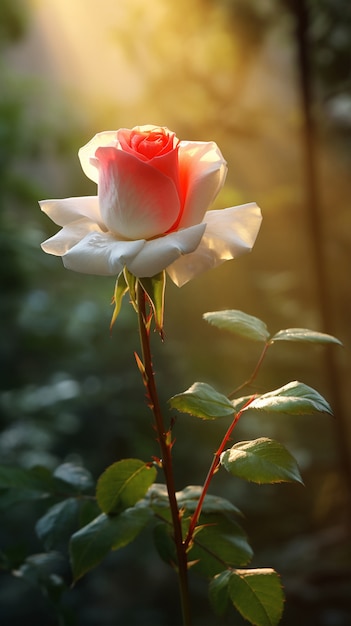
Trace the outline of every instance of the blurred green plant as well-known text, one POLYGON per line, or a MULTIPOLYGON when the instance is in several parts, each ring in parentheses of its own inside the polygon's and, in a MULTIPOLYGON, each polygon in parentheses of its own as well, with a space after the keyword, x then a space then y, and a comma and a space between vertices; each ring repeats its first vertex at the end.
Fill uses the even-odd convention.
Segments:
MULTIPOLYGON (((160 331, 158 320, 163 319, 163 298, 152 300, 140 282, 134 304, 140 320, 144 320, 145 328, 140 328, 142 359, 137 361, 148 393, 150 407, 155 412, 158 438, 161 442, 162 460, 152 456, 146 461, 130 458, 115 462, 106 469, 95 485, 90 473, 81 466, 71 463, 62 464, 53 472, 42 466, 28 469, 6 466, 0 466, 0 503, 2 507, 28 500, 45 500, 47 508, 36 524, 36 532, 46 552, 29 556, 13 573, 18 577, 23 577, 43 588, 48 597, 55 600, 54 606, 59 612, 59 598, 69 582, 57 572, 57 562, 62 567, 59 555, 70 560, 73 583, 102 562, 111 550, 119 550, 135 540, 146 526, 153 526, 155 546, 161 557, 179 573, 184 624, 190 624, 190 611, 187 587, 187 568, 204 576, 210 581, 209 591, 211 604, 217 615, 224 613, 229 603, 250 623, 257 626, 273 626, 279 624, 283 611, 284 597, 278 574, 271 568, 242 569, 251 561, 253 554, 245 533, 237 519, 239 511, 229 500, 207 494, 213 477, 222 466, 230 474, 255 483, 303 482, 295 459, 283 445, 267 437, 235 443, 232 447, 227 447, 237 423, 246 412, 280 415, 331 413, 331 408, 323 397, 314 389, 296 381, 271 392, 236 398, 236 393, 248 384, 252 385, 269 347, 280 341, 292 341, 320 344, 341 344, 334 337, 306 329, 286 329, 271 336, 263 321, 236 310, 206 313, 203 317, 211 324, 246 339, 264 343, 264 349, 250 379, 227 397, 205 383, 196 383, 186 391, 169 399, 171 408, 205 420, 232 419, 215 454, 203 486, 189 486, 176 493, 174 504, 169 496, 171 486, 169 482, 171 453, 175 440, 172 426, 166 432, 159 411, 148 346, 151 316, 155 315, 156 325, 160 331), (157 471, 165 468, 166 485, 156 483, 157 471), (146 318, 141 296, 150 302, 150 313, 146 318), (181 554, 186 560, 185 571, 180 564, 181 554), (176 523, 180 524, 181 533, 177 540, 176 523)), ((2 558, 5 568, 10 559, 4 553, 2 558)), ((120 300, 125 294, 125 290, 120 293, 120 300)))

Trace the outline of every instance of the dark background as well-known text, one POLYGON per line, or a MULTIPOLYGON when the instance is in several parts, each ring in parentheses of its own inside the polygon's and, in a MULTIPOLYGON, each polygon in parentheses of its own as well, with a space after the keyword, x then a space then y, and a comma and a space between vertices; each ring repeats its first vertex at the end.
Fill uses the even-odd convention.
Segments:
MULTIPOLYGON (((147 459, 158 452, 133 351, 138 349, 137 323, 132 307, 125 305, 110 337, 109 326, 114 279, 74 274, 64 269, 60 260, 43 254, 39 243, 58 229, 38 210, 37 199, 92 194, 95 190, 81 171, 76 151, 98 131, 147 123, 167 125, 182 139, 217 141, 229 165, 228 179, 215 207, 223 207, 255 200, 262 208, 264 222, 252 254, 197 278, 180 290, 168 281, 166 299, 165 342, 153 341, 155 367, 163 403, 199 379, 227 393, 249 377, 259 357, 260 347, 209 327, 201 318, 204 311, 237 308, 265 320, 272 334, 282 328, 305 327, 335 334, 345 346, 328 348, 284 343, 272 347, 256 382, 255 391, 271 390, 296 378, 316 388, 332 405, 336 417, 316 416, 248 418, 237 427, 237 440, 269 435, 285 444, 298 460, 305 485, 257 486, 217 474, 212 490, 232 500, 245 514, 244 524, 255 552, 254 565, 278 569, 288 596, 282 625, 345 626, 351 623, 350 512, 350 429, 348 421, 350 362, 350 266, 351 8, 346 0, 285 1, 219 0, 132 2, 26 2, 2 0, 0 11, 0 195, 1 289, 0 312, 0 463, 28 467, 40 464, 52 469, 66 460, 84 464, 96 479, 109 463, 127 456, 147 459)), ((146 532, 134 544, 113 555, 62 598, 67 622, 80 626, 178 625, 179 619, 175 579, 155 551, 146 532)), ((0 576, 0 622, 7 626, 64 624, 45 594, 15 573, 28 555, 44 552, 33 526, 45 509, 42 503, 25 502, 12 506, 1 504, 0 538, 3 566, 0 576)), ((202 482, 224 429, 223 423, 207 424, 183 415, 176 422, 175 462, 178 488, 202 482)), ((242 624, 232 611, 221 620, 213 617, 208 606, 206 582, 193 578, 194 626, 242 624)))

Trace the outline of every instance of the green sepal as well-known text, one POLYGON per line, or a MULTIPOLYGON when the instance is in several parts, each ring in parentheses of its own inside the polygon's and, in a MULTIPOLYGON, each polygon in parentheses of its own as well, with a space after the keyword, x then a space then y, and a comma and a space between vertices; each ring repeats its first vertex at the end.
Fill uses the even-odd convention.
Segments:
POLYGON ((152 512, 149 508, 142 506, 137 506, 124 510, 119 516, 109 516, 102 514, 96 518, 89 524, 82 528, 71 537, 70 546, 70 556, 74 582, 75 582, 90 570, 99 564, 111 550, 117 550, 131 543, 139 534, 153 516, 152 512))
POLYGON ((129 289, 128 283, 125 278, 123 270, 118 276, 116 280, 113 297, 112 300, 112 304, 114 304, 114 309, 110 325, 110 330, 111 330, 120 312, 123 298, 129 289))
POLYGON ((230 474, 252 482, 269 484, 281 482, 296 482, 303 483, 297 464, 294 458, 286 448, 281 444, 265 437, 254 440, 239 442, 229 449, 223 452, 220 459, 221 463, 230 474))
POLYGON ((254 626, 277 626, 281 619, 284 607, 284 595, 279 576, 273 569, 267 568, 262 569, 240 570, 233 570, 228 583, 228 593, 233 605, 240 614, 254 626))
POLYGON ((156 330, 158 331, 162 338, 163 334, 164 311, 166 278, 166 272, 163 271, 150 278, 140 278, 138 279, 146 295, 151 306, 154 317, 156 330))
POLYGON ((271 337, 270 342, 271 343, 278 341, 311 342, 309 343, 324 344, 334 344, 343 345, 341 341, 335 337, 331 335, 307 329, 301 328, 291 328, 287 329, 281 330, 271 337))
POLYGON ((223 311, 208 312, 203 315, 203 319, 209 323, 217 327, 231 332, 236 335, 256 341, 266 342, 269 338, 270 334, 265 323, 258 318, 237 310, 225 310, 223 311))
POLYGON ((196 382, 189 389, 182 393, 173 396, 169 401, 171 407, 180 411, 203 419, 210 420, 233 415, 234 411, 231 401, 225 396, 206 383, 196 382))
POLYGON ((138 311, 137 302, 137 282, 138 280, 134 275, 130 273, 128 269, 125 267, 123 271, 125 281, 128 287, 130 295, 130 301, 136 312, 138 311))
POLYGON ((155 480, 157 472, 155 467, 138 459, 124 459, 113 464, 107 468, 98 480, 96 492, 97 501, 100 508, 106 514, 117 513, 135 504, 144 497, 147 491, 155 480))

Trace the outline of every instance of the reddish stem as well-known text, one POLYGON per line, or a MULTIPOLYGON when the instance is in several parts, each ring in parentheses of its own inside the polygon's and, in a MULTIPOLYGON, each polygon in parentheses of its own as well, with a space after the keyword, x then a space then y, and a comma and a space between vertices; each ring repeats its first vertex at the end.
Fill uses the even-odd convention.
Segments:
POLYGON ((181 519, 176 496, 172 457, 172 441, 170 431, 166 431, 157 391, 152 362, 150 342, 150 320, 146 314, 146 296, 142 287, 138 281, 137 288, 137 304, 139 324, 139 330, 143 360, 141 364, 139 359, 138 367, 141 371, 148 394, 149 405, 154 415, 159 444, 161 449, 162 467, 164 472, 172 518, 174 538, 178 563, 178 576, 183 619, 183 626, 191 626, 190 610, 187 569, 187 557, 182 535, 181 519))
POLYGON ((249 379, 248 379, 228 395, 228 399, 233 399, 237 393, 239 391, 252 383, 255 379, 259 371, 265 357, 266 353, 268 349, 272 344, 272 343, 273 342, 269 341, 264 345, 264 347, 255 368, 249 379))
POLYGON ((201 512, 204 500, 210 485, 212 479, 220 463, 220 457, 224 449, 230 438, 232 433, 242 414, 249 404, 254 400, 255 396, 253 395, 235 416, 214 456, 213 460, 204 483, 200 497, 195 510, 191 519, 187 535, 184 544, 186 550, 188 549, 191 543, 201 512))

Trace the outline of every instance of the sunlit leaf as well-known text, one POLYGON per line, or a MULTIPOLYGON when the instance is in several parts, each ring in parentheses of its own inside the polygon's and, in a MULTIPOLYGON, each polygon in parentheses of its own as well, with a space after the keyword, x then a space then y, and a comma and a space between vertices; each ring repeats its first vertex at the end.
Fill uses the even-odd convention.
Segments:
POLYGON ((320 344, 332 343, 342 345, 342 342, 333 336, 331 335, 302 328, 288 328, 290 329, 281 330, 271 337, 270 342, 272 343, 276 341, 310 342, 320 344))
POLYGON ((134 505, 143 497, 156 478, 157 471, 155 467, 149 465, 138 459, 123 459, 108 467, 98 480, 96 493, 98 505, 105 514, 116 513, 134 505))
POLYGON ((255 440, 239 442, 221 454, 221 463, 229 473, 244 479, 257 483, 297 482, 302 483, 302 481, 297 464, 294 458, 282 444, 267 438, 260 438, 255 440))
POLYGON ((240 614, 254 626, 278 626, 283 613, 284 603, 284 595, 278 574, 274 570, 267 568, 268 569, 236 570, 232 572, 228 586, 230 598, 233 604, 240 614))
POLYGON ((209 587, 209 597, 211 605, 214 611, 218 615, 224 614, 228 605, 229 596, 229 592, 228 588, 231 575, 231 570, 225 570, 214 577, 211 581, 209 587))
POLYGON ((264 394, 254 399, 248 407, 248 410, 255 410, 284 413, 296 415, 301 414, 327 413, 332 414, 332 409, 326 400, 314 389, 304 384, 297 381, 293 381, 273 391, 264 394))
POLYGON ((153 515, 151 510, 146 507, 139 506, 127 509, 117 516, 109 516, 102 514, 86 526, 81 529, 72 536, 70 544, 70 555, 74 581, 76 581, 80 578, 87 572, 100 563, 110 550, 116 550, 125 546, 134 540, 149 521, 153 515))
POLYGON ((251 409, 252 403, 255 398, 255 396, 250 395, 252 396, 246 396, 231 400, 232 405, 235 412, 235 413, 239 413, 242 409, 247 410, 251 409), (244 409, 245 405, 247 405, 248 406, 244 409), (250 403, 248 402, 251 401, 250 403))
POLYGON ((210 419, 210 420, 233 415, 233 406, 226 396, 218 392, 208 384, 200 382, 195 382, 189 389, 182 393, 173 396, 169 401, 171 406, 181 412, 188 413, 194 416, 204 419, 210 419))
POLYGON ((203 317, 209 323, 220 328, 231 332, 242 337, 256 341, 266 342, 270 336, 266 324, 258 318, 237 310, 226 310, 222 311, 210 312, 204 314, 203 317))

